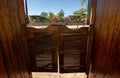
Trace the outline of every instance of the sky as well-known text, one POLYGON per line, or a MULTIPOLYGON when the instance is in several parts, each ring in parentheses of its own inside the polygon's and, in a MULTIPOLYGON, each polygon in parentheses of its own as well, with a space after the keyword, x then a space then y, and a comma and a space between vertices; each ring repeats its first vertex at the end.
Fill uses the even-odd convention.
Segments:
POLYGON ((82 5, 81 7, 80 0, 27 0, 28 6, 28 14, 31 15, 40 15, 41 12, 54 12, 52 13, 57 14, 62 8, 65 14, 65 16, 72 15, 73 11, 75 11, 81 8, 82 8, 86 7, 86 3, 83 7, 82 5))

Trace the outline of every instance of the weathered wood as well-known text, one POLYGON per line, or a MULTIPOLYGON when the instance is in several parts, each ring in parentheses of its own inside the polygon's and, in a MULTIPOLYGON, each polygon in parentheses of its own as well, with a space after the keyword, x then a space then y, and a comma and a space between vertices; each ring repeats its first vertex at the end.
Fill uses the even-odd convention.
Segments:
MULTIPOLYGON (((2 65, 3 69, 2 67, 3 74, 0 74, 5 76, 1 78, 7 77, 5 78, 29 78, 27 63, 27 59, 25 55, 26 52, 27 54, 27 45, 24 44, 27 44, 26 35, 25 37, 24 33, 27 33, 23 31, 24 28, 22 26, 23 23, 20 21, 21 15, 20 13, 22 13, 24 15, 23 13, 25 12, 20 12, 19 14, 19 12, 20 4, 22 8, 23 3, 22 3, 18 1, 23 1, 21 0, 10 0, 12 1, 6 0, 0 0, 0 48, 1 54, 0 52, 1 58, 0 56, 1 60, 0 60, 2 64, 0 64, 0 68, 2 65), (18 7, 18 2, 19 4, 19 5, 18 7)), ((21 20, 23 19, 24 21, 24 18, 21 19, 21 20)), ((24 11, 23 9, 22 11, 24 11)), ((25 26, 25 23, 24 24, 25 26)))
POLYGON ((59 26, 59 39, 58 37, 59 45, 59 55, 60 71, 61 73, 68 72, 85 72, 85 70, 86 64, 85 66, 86 59, 87 43, 88 34, 88 30, 87 26, 85 29, 84 27, 79 29, 74 30, 70 29, 65 26, 59 26))
POLYGON ((31 64, 33 68, 32 71, 49 71, 54 72, 52 71, 57 71, 58 67, 57 69, 58 57, 59 57, 60 72, 85 72, 85 67, 87 46, 88 28, 89 27, 85 27, 75 30, 70 29, 63 25, 53 25, 48 27, 44 29, 37 29, 30 27, 27 28, 28 35, 28 39, 29 51, 31 55, 32 64, 31 64), (58 53, 59 51, 59 55, 58 53))
POLYGON ((43 29, 27 28, 28 37, 28 41, 29 51, 31 55, 32 71, 40 71, 44 72, 42 71, 48 72, 46 71, 50 72, 49 71, 53 72, 57 72, 57 33, 58 27, 56 26, 48 26, 47 28, 43 29))
POLYGON ((92 78, 119 78, 120 76, 120 66, 119 68, 120 64, 120 47, 119 49, 120 43, 120 36, 119 38, 120 32, 120 28, 119 23, 120 25, 120 18, 119 20, 120 16, 120 1, 118 0, 96 0, 97 3, 95 12, 96 12, 95 20, 93 22, 95 23, 94 28, 93 37, 92 54, 92 70, 89 77, 92 78))
MULTIPOLYGON (((5 59, 3 57, 1 47, 0 49, 0 78, 8 78, 6 69, 4 63, 6 61, 2 60, 5 59)), ((0 46, 1 46, 1 45, 0 44, 0 46)))

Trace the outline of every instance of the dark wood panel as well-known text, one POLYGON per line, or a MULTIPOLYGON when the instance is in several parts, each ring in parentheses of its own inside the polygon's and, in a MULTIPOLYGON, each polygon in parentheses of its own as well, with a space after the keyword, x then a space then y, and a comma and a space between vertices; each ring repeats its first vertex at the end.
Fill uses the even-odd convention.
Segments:
POLYGON ((96 18, 95 29, 93 37, 94 36, 93 44, 94 46, 93 51, 97 52, 95 53, 96 55, 96 59, 93 60, 96 60, 96 66, 98 66, 100 71, 104 71, 106 67, 104 65, 108 64, 107 63, 107 62, 110 52, 109 50, 111 46, 110 47, 111 43, 112 37, 114 27, 115 17, 117 9, 117 7, 114 8, 114 13, 112 13, 112 7, 111 7, 113 3, 112 1, 113 0, 109 1, 109 5, 106 4, 108 4, 107 1, 106 1, 99 0, 102 1, 97 3, 102 4, 102 5, 99 5, 100 9, 98 8, 99 9, 98 12, 99 10, 98 14, 96 14, 97 17, 96 18), (105 8, 103 8, 101 9, 102 6, 107 7, 105 8), (97 61, 99 58, 101 61, 102 62, 97 61), (106 8, 110 7, 110 9, 106 9, 106 8), (107 14, 106 16, 106 12, 110 12, 107 14), (104 18, 104 19, 103 21, 102 15, 104 18), (101 16, 99 16, 100 14, 101 16), (103 46, 104 44, 104 48, 103 46), (101 58, 102 57, 104 58, 101 58))
POLYGON ((90 78, 118 78, 120 77, 119 73, 120 75, 120 59, 119 61, 120 57, 120 47, 119 49, 120 43, 120 28, 119 23, 120 25, 120 18, 119 20, 120 16, 120 5, 119 7, 120 1, 118 0, 95 0, 97 1, 96 10, 95 9, 96 14, 95 18, 96 20, 92 21, 95 23, 94 28, 93 38, 92 53, 92 69, 90 73, 90 78))
POLYGON ((19 19, 22 25, 26 24, 25 23, 25 14, 24 9, 25 11, 24 6, 24 0, 19 0, 18 3, 18 10, 20 19, 19 17, 19 19))
MULTIPOLYGON (((1 47, 0 49, 0 78, 8 78, 7 72, 5 68, 4 62, 3 58, 4 59, 3 57, 1 47)), ((1 46, 1 45, 0 44, 0 46, 1 46)))
MULTIPOLYGON (((26 39, 25 32, 23 30, 22 25, 20 19, 19 7, 18 6, 19 0, 10 0, 12 1, 6 0, 1 0, 0 3, 0 10, 1 8, 0 17, 0 45, 1 55, 2 53, 1 58, 3 58, 1 62, 1 63, 5 63, 0 65, 4 65, 3 69, 4 69, 4 66, 5 68, 6 69, 2 72, 6 75, 6 77, 11 78, 29 78, 28 70, 25 53, 27 53, 27 45, 23 45, 27 43, 28 42, 24 39, 26 39), (5 73, 6 70, 7 73, 6 74, 5 73)), ((23 3, 20 3, 22 8, 23 3)))
MULTIPOLYGON (((119 68, 120 64, 120 4, 119 6, 120 2, 120 1, 117 1, 118 9, 117 7, 118 10, 117 11, 115 25, 113 32, 113 36, 110 50, 111 53, 109 59, 110 59, 112 60, 108 62, 108 65, 111 65, 107 67, 107 72, 109 73, 110 72, 109 76, 111 76, 112 73, 112 77, 115 78, 119 78, 120 76, 120 66, 119 68)), ((114 5, 115 7, 115 4, 114 5)))

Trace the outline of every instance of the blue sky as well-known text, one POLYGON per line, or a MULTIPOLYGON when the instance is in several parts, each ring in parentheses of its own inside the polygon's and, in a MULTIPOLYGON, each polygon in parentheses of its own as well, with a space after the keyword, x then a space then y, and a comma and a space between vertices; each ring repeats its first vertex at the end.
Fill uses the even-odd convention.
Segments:
POLYGON ((86 7, 86 5, 82 6, 81 7, 80 0, 27 0, 28 4, 28 11, 29 15, 40 15, 41 12, 54 12, 52 13, 57 14, 62 8, 65 13, 65 16, 71 15, 73 12, 74 11, 84 7, 86 7))

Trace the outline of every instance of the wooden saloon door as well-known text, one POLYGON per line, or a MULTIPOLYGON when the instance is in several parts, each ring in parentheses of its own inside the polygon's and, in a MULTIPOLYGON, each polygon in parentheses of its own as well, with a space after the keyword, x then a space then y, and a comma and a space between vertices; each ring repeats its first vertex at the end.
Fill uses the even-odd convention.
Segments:
POLYGON ((86 53, 87 47, 87 39, 88 29, 89 28, 85 27, 75 30, 70 29, 63 25, 54 25, 52 26, 48 26, 47 28, 43 29, 28 28, 28 43, 30 51, 32 63, 32 71, 53 72, 57 72, 58 67, 58 60, 57 60, 59 57, 59 62, 60 72, 85 72, 86 53))
POLYGON ((32 71, 36 71, 47 72, 57 72, 57 33, 58 29, 57 26, 50 26, 45 29, 42 29, 28 28, 28 40, 29 50, 31 55, 32 71))
POLYGON ((60 26, 59 29, 59 51, 60 67, 60 72, 63 72, 61 73, 66 72, 85 72, 85 67, 86 57, 87 45, 88 29, 89 28, 85 27, 75 30, 70 29, 65 26, 60 26))

